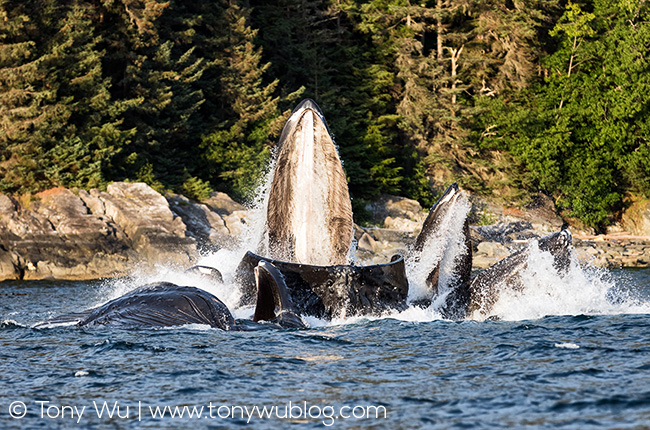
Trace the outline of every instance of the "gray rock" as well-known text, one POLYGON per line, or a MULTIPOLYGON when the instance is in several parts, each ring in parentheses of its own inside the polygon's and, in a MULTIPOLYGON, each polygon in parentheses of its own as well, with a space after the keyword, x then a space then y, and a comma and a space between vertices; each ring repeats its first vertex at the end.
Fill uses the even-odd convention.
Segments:
MULTIPOLYGON (((479 233, 485 240, 503 243, 512 241, 513 239, 510 235, 517 233, 522 234, 524 231, 532 229, 532 224, 527 221, 517 221, 513 222, 500 222, 495 224, 477 227, 479 233)), ((532 237, 537 235, 529 235, 528 238, 532 237)))
POLYGON ((52 224, 54 230, 60 234, 67 235, 107 235, 111 230, 105 222, 95 215, 91 214, 81 198, 77 196, 70 190, 63 188, 55 188, 36 195, 37 201, 32 204, 32 211, 46 219, 52 224))
POLYGON ((483 242, 478 245, 478 253, 482 253, 489 257, 495 257, 500 259, 509 255, 510 254, 510 250, 500 243, 496 242, 483 242))
POLYGON ((357 245, 358 249, 374 252, 377 250, 377 243, 368 233, 364 233, 359 240, 357 245))
POLYGON ((245 210, 237 210, 227 215, 221 215, 224 221, 230 235, 237 237, 241 235, 250 223, 250 215, 249 211, 245 210))
POLYGON ((84 190, 80 190, 78 194, 81 199, 88 208, 93 215, 102 216, 106 213, 104 204, 102 200, 98 196, 100 192, 96 189, 92 189, 90 194, 84 190))
POLYGON ((67 279, 86 279, 105 276, 123 271, 127 267, 123 262, 128 254, 128 246, 120 242, 114 226, 89 213, 82 200, 69 190, 61 188, 57 188, 35 195, 27 207, 23 207, 14 200, 7 204, 7 198, 2 198, 4 211, 0 221, 0 247, 8 253, 11 257, 3 257, 4 264, 0 264, 0 279, 15 279, 16 277, 28 279, 58 278, 67 279), (87 265, 95 261, 104 266, 105 270, 95 271, 87 265))
POLYGON ((108 186, 107 193, 101 193, 100 197, 106 207, 106 214, 115 222, 131 241, 135 250, 144 257, 146 261, 164 264, 170 263, 188 265, 197 254, 196 240, 186 234, 187 229, 181 218, 173 214, 166 199, 146 184, 142 183, 131 183, 115 182, 108 186))
POLYGON ((381 242, 404 243, 409 243, 413 241, 413 234, 405 231, 390 229, 372 228, 365 231, 375 238, 374 239, 381 242))
POLYGON ((4 247, 0 246, 0 279, 5 280, 13 280, 20 279, 21 273, 18 267, 14 263, 16 256, 9 252, 4 247))
POLYGON ((181 218, 187 227, 188 233, 198 241, 200 246, 215 249, 221 248, 229 238, 229 232, 224 221, 220 215, 205 205, 192 202, 184 196, 178 195, 167 196, 172 212, 181 218))
POLYGON ((627 231, 632 235, 645 236, 650 236, 650 200, 638 199, 633 202, 627 210, 623 213, 621 222, 627 231))
POLYGON ((405 231, 412 231, 421 228, 422 223, 426 217, 426 214, 419 203, 415 200, 397 196, 389 195, 382 195, 378 200, 366 206, 371 215, 371 221, 376 224, 392 229, 397 229, 405 231))
MULTIPOLYGON (((206 206, 191 203, 178 210, 178 215, 172 212, 166 199, 145 184, 114 183, 109 186, 107 192, 93 190, 89 193, 80 190, 77 196, 70 190, 58 188, 36 194, 23 206, 9 196, 0 194, 0 279, 42 279, 46 278, 69 279, 88 279, 129 274, 137 264, 141 271, 148 265, 172 263, 188 266, 197 254, 197 241, 203 239, 214 243, 229 234, 222 219, 206 206), (189 228, 183 221, 181 216, 187 217, 189 228)), ((190 202, 179 196, 179 201, 190 202)))
POLYGON ((220 215, 229 215, 237 211, 246 211, 246 208, 242 205, 236 202, 226 194, 222 192, 214 192, 210 197, 210 198, 202 202, 202 203, 206 205, 211 209, 216 212, 220 215))

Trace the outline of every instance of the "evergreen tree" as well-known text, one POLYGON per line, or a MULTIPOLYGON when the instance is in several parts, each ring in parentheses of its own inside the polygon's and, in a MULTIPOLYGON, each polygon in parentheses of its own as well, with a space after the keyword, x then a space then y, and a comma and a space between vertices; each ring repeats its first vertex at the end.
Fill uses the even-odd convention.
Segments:
POLYGON ((297 94, 315 99, 323 109, 338 146, 348 179, 357 214, 364 205, 363 200, 383 192, 398 192, 401 176, 395 162, 396 150, 392 148, 394 133, 391 129, 396 120, 390 104, 391 72, 377 62, 380 53, 354 29, 359 9, 353 1, 330 1, 326 2, 286 0, 271 2, 254 2, 253 22, 261 26, 260 39, 265 49, 265 59, 271 63, 269 71, 273 76, 281 77, 280 92, 292 105, 297 101, 291 96, 297 94))
POLYGON ((65 122, 69 114, 53 104, 56 97, 56 90, 45 84, 47 78, 37 46, 38 40, 38 23, 33 21, 29 14, 31 4, 19 4, 6 0, 1 0, 0 6, 0 192, 24 192, 37 190, 47 185, 47 178, 43 175, 41 164, 44 143, 48 141, 50 123, 56 121, 65 122))
POLYGON ((106 179, 104 169, 129 141, 132 132, 121 130, 121 115, 130 103, 126 101, 117 103, 112 100, 109 90, 111 85, 110 80, 103 75, 101 62, 104 52, 97 49, 98 39, 93 24, 96 11, 88 2, 72 2, 64 17, 60 22, 60 29, 50 40, 45 47, 47 53, 43 58, 43 65, 50 71, 49 78, 57 88, 57 100, 69 114, 65 125, 52 136, 54 140, 46 143, 43 168, 45 173, 53 185, 73 186, 89 188, 103 185, 106 179))
POLYGON ((108 92, 109 82, 102 77, 101 52, 95 49, 96 41, 92 24, 92 9, 89 4, 79 1, 62 6, 46 0, 15 4, 8 2, 2 3, 3 15, 3 59, 2 82, 3 96, 1 104, 2 120, 7 125, 2 136, 3 145, 2 158, 6 161, 1 182, 2 189, 11 192, 35 191, 55 185, 92 187, 101 185, 104 181, 102 169, 103 163, 110 159, 128 139, 128 133, 120 130, 118 117, 122 111, 110 99, 108 92))
POLYGON ((255 46, 255 39, 257 32, 248 25, 248 11, 241 8, 234 0, 224 4, 224 25, 226 32, 223 54, 219 61, 221 71, 220 82, 220 96, 223 114, 221 123, 217 126, 217 130, 205 136, 201 145, 205 152, 205 165, 212 183, 220 185, 224 180, 227 185, 226 190, 231 191, 239 198, 247 197, 259 180, 268 161, 273 140, 279 135, 285 116, 281 117, 277 106, 278 98, 272 96, 277 80, 266 85, 263 81, 263 76, 270 64, 261 64, 261 49, 255 46))
POLYGON ((647 193, 648 152, 646 144, 648 95, 650 84, 647 77, 648 65, 644 55, 650 43, 647 21, 649 8, 641 1, 611 3, 604 0, 596 0, 587 4, 568 3, 564 13, 550 33, 556 40, 557 50, 543 61, 549 72, 543 83, 524 92, 517 102, 503 110, 496 120, 498 132, 490 139, 512 153, 524 164, 529 172, 525 181, 530 188, 539 187, 554 195, 567 215, 579 218, 588 225, 601 229, 611 221, 611 214, 621 208, 626 190, 633 189, 647 193))
POLYGON ((138 2, 125 2, 112 9, 113 22, 121 20, 128 22, 119 42, 131 53, 125 58, 113 58, 112 67, 120 67, 116 84, 125 100, 138 99, 139 103, 130 105, 124 116, 124 126, 135 131, 132 143, 121 156, 113 173, 114 178, 130 178, 146 182, 160 190, 169 188, 180 191, 185 181, 191 179, 191 160, 196 158, 203 125, 199 111, 204 101, 200 80, 208 65, 205 59, 196 55, 192 39, 184 37, 186 32, 192 32, 192 26, 181 19, 188 17, 175 1, 164 5, 156 2, 146 2, 143 7, 138 8, 138 2))

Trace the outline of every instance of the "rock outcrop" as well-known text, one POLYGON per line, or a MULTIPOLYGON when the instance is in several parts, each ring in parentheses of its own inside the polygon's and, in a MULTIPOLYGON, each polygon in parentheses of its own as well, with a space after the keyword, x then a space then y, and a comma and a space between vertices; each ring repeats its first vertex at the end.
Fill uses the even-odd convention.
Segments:
MULTIPOLYGON (((89 279, 130 274, 134 269, 161 264, 188 266, 198 255, 199 249, 215 250, 228 242, 232 230, 241 229, 241 225, 233 221, 230 230, 221 215, 232 217, 233 213, 243 209, 237 204, 221 196, 216 199, 222 202, 221 214, 208 206, 192 202, 182 196, 172 195, 165 198, 144 183, 113 183, 103 192, 96 190, 75 192, 62 188, 55 188, 35 195, 21 203, 6 195, 0 194, 0 279, 89 279)), ((243 217, 235 215, 235 219, 243 217)))
MULTIPOLYGON (((473 204, 470 220, 473 224, 470 228, 474 268, 480 269, 489 267, 527 244, 532 240, 561 229, 566 225, 549 197, 541 193, 534 196, 530 204, 522 209, 505 207, 475 196, 470 197, 473 204)), ((574 245, 578 259, 583 262, 599 266, 612 267, 647 267, 650 263, 650 201, 637 199, 623 216, 622 223, 628 232, 613 235, 595 236, 590 230, 568 228, 574 235, 574 245)), ((366 208, 373 211, 373 222, 391 228, 355 227, 355 238, 357 242, 357 262, 364 264, 376 264, 388 262, 394 253, 406 253, 422 226, 418 220, 426 215, 416 202, 392 196, 383 196, 377 201, 366 208)))
MULTIPOLYGON (((202 251, 212 252, 223 247, 236 246, 250 219, 250 212, 223 193, 215 193, 203 203, 196 203, 180 195, 171 194, 164 196, 142 183, 112 183, 104 192, 96 190, 75 192, 62 188, 55 188, 38 194, 17 199, 0 194, 0 279, 89 279, 126 275, 157 265, 176 265, 187 268, 202 251)), ((549 198, 540 194, 534 198, 530 206, 522 209, 507 208, 473 197, 471 236, 474 268, 488 267, 527 244, 530 240, 561 229, 564 223, 549 198)), ((356 250, 354 254, 357 264, 376 264, 389 262, 393 254, 406 254, 420 230, 427 213, 415 200, 385 195, 367 208, 371 213, 374 227, 355 227, 356 250)), ((639 199, 634 201, 619 223, 625 232, 603 236, 586 235, 584 231, 572 229, 577 256, 582 261, 601 266, 650 266, 650 201, 639 199)))
POLYGON ((631 204, 627 210, 623 214, 621 222, 626 231, 633 235, 642 236, 650 236, 650 200, 647 199, 637 198, 631 204))

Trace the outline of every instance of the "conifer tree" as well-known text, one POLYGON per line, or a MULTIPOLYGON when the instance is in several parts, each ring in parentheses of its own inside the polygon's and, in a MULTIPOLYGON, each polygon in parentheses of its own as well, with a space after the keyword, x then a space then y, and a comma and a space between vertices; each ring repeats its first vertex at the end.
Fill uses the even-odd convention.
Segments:
POLYGON ((41 62, 49 71, 49 78, 57 90, 57 103, 70 114, 65 124, 51 136, 52 141, 46 142, 43 169, 53 185, 73 186, 89 188, 103 185, 106 181, 104 169, 128 142, 132 132, 121 129, 121 116, 128 105, 127 101, 113 102, 110 92, 110 79, 104 76, 102 70, 102 57, 105 53, 97 48, 98 40, 93 23, 96 11, 89 3, 78 1, 71 3, 60 23, 60 28, 45 46, 46 53, 41 62))
POLYGON ((225 35, 222 55, 218 60, 221 71, 219 96, 222 106, 221 122, 215 131, 205 136, 201 145, 205 152, 205 165, 212 183, 218 186, 226 180, 227 189, 240 198, 248 197, 249 192, 256 186, 269 158, 271 146, 281 129, 283 120, 277 106, 278 98, 272 96, 278 80, 266 84, 262 78, 270 64, 261 64, 261 49, 255 45, 256 32, 248 24, 248 10, 244 9, 235 1, 224 2, 224 21, 225 35))
POLYGON ((202 182, 194 177, 198 153, 197 149, 206 126, 200 109, 204 101, 202 81, 203 73, 212 65, 197 50, 192 37, 197 18, 179 2, 159 3, 153 0, 142 3, 126 1, 109 8, 111 23, 123 30, 113 43, 130 53, 127 57, 111 56, 109 61, 114 69, 117 91, 125 100, 138 99, 139 103, 131 103, 124 115, 124 127, 135 130, 129 149, 122 153, 113 172, 114 179, 130 178, 146 182, 158 190, 171 189, 182 192, 186 181, 195 185, 202 182))
POLYGON ((34 191, 48 184, 42 172, 41 163, 44 143, 48 141, 48 129, 50 122, 59 118, 66 121, 68 114, 52 104, 56 96, 56 90, 46 85, 46 73, 42 66, 42 61, 37 48, 38 24, 34 22, 28 13, 31 5, 2 0, 0 4, 0 192, 21 192, 34 191))

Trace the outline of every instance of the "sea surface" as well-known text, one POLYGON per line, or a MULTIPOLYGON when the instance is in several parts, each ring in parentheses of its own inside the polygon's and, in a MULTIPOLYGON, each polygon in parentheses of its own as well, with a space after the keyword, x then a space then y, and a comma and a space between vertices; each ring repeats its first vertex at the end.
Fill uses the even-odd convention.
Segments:
MULTIPOLYGON (((251 332, 226 332, 202 326, 136 330, 66 327, 35 329, 30 326, 55 315, 95 306, 136 286, 138 279, 85 282, 37 281, 0 283, 0 429, 119 429, 236 428, 275 429, 280 428, 495 429, 499 428, 570 429, 650 429, 650 269, 602 271, 597 269, 562 286, 562 293, 545 304, 538 294, 514 298, 501 306, 500 320, 450 322, 439 318, 434 311, 417 309, 379 318, 332 321, 308 320, 312 327, 304 330, 270 330, 251 332)), ((538 279, 530 282, 549 296, 557 293, 553 286, 540 287, 538 279)), ((213 292, 234 302, 234 292, 222 289, 213 292)), ((237 317, 245 317, 251 309, 238 309, 237 317)))

